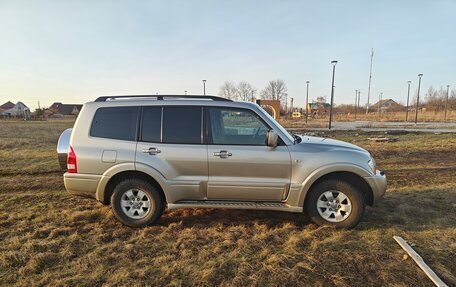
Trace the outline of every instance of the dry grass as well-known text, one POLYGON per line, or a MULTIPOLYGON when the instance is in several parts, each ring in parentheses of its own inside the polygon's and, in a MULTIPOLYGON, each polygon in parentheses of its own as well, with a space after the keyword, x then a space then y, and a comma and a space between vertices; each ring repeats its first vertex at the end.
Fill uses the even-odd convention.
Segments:
POLYGON ((31 123, 22 122, 12 123, 0 122, 0 284, 5 285, 35 286, 52 285, 82 286, 119 285, 145 286, 206 285, 237 286, 241 285, 270 286, 284 285, 319 286, 433 286, 411 259, 403 260, 404 253, 391 237, 398 234, 413 243, 415 248, 443 280, 450 285, 456 285, 456 182, 456 134, 413 134, 397 135, 400 141, 393 143, 372 143, 366 139, 373 134, 345 132, 330 133, 325 135, 353 142, 370 150, 382 168, 388 170, 389 188, 383 201, 368 211, 363 221, 354 231, 340 231, 325 227, 315 227, 304 215, 274 212, 200 209, 167 211, 157 226, 136 230, 125 227, 114 219, 109 208, 92 200, 70 196, 65 192, 54 150, 59 133, 72 123, 65 122, 31 123))

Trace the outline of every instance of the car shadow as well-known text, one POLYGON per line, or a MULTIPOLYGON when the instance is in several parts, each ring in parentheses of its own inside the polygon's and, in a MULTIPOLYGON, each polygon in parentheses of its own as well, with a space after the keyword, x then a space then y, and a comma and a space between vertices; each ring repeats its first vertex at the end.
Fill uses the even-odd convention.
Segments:
POLYGON ((454 228, 456 220, 456 188, 450 188, 448 189, 440 189, 418 190, 399 192, 388 192, 381 201, 372 208, 368 209, 362 222, 359 229, 382 228, 388 228, 395 227, 404 231, 418 231, 422 230, 454 228))
POLYGON ((274 228, 281 227, 286 224, 291 224, 297 227, 304 227, 312 223, 306 215, 301 213, 292 213, 276 211, 252 210, 222 209, 179 209, 166 211, 158 223, 158 225, 162 225, 165 226, 174 223, 179 223, 184 227, 195 227, 208 228, 216 226, 243 226, 248 227, 256 225, 264 225, 269 228, 274 228))
MULTIPOLYGON (((397 228, 406 231, 417 231, 431 228, 453 228, 456 221, 456 189, 448 189, 446 190, 421 190, 402 192, 389 192, 373 207, 368 207, 362 220, 355 230, 397 228)), ((196 227, 207 228, 215 226, 245 226, 264 225, 269 228, 279 228, 285 225, 298 228, 317 228, 305 214, 273 211, 222 209, 179 209, 166 211, 158 223, 159 226, 167 226, 174 223, 178 223, 185 227, 196 227)))

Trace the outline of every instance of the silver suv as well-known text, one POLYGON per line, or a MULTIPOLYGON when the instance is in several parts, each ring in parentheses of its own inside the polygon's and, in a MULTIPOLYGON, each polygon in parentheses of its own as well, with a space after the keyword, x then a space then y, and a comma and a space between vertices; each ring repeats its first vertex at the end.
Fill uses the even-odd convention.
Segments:
POLYGON ((359 222, 367 205, 372 206, 386 191, 386 179, 384 173, 378 170, 373 159, 367 151, 357 146, 337 140, 305 136, 291 135, 257 104, 234 101, 212 96, 114 96, 100 98, 84 105, 72 129, 65 131, 60 137, 57 149, 61 163, 65 166, 64 182, 67 190, 71 193, 95 198, 105 204, 111 204, 114 215, 121 222, 132 227, 140 227, 157 222, 166 206, 170 209, 185 208, 224 208, 283 211, 301 213, 305 211, 314 223, 330 225, 340 228, 352 228, 359 222))

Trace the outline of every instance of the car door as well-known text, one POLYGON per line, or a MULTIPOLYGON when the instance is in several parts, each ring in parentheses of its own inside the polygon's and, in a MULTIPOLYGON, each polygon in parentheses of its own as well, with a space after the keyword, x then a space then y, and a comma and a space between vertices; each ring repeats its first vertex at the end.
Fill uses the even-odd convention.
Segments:
POLYGON ((288 191, 291 174, 291 159, 287 146, 283 143, 274 148, 266 146, 266 135, 270 128, 254 111, 248 109, 211 107, 207 107, 205 113, 206 117, 206 132, 208 144, 208 157, 209 177, 207 191, 208 198, 213 200, 262 201, 279 201, 283 200, 288 191))
POLYGON ((202 130, 202 107, 198 106, 165 106, 163 107, 151 106, 143 108, 142 115, 139 141, 137 145, 136 154, 136 162, 139 164, 145 164, 159 172, 167 181, 171 198, 174 202, 183 199, 202 199, 206 197, 206 184, 208 177, 207 154, 207 146, 203 143, 202 130))

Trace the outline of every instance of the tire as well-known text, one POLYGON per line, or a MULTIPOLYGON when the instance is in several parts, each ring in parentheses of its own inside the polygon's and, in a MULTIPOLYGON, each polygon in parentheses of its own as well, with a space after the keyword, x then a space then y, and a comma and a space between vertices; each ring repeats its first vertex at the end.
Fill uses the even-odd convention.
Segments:
POLYGON ((164 203, 159 192, 158 188, 146 181, 134 178, 124 180, 117 184, 113 191, 111 198, 111 204, 113 213, 116 218, 126 226, 138 228, 156 223, 160 218, 163 212, 164 207, 164 203))
POLYGON ((313 222, 318 225, 327 225, 342 229, 350 229, 355 227, 359 222, 364 214, 365 206, 365 200, 361 191, 356 187, 348 182, 334 178, 325 180, 312 187, 306 199, 305 206, 305 210, 313 222))

